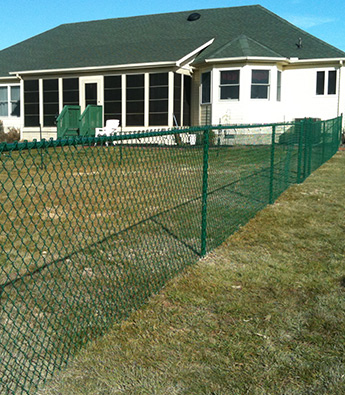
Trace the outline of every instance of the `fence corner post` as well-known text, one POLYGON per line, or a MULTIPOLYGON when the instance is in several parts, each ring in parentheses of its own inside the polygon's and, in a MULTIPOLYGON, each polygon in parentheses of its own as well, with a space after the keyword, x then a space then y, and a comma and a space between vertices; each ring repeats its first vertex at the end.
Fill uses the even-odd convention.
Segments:
POLYGON ((203 133, 203 161, 202 196, 202 207, 201 230, 201 255, 202 257, 206 255, 207 231, 207 202, 208 180, 208 172, 209 150, 209 128, 206 128, 203 133))

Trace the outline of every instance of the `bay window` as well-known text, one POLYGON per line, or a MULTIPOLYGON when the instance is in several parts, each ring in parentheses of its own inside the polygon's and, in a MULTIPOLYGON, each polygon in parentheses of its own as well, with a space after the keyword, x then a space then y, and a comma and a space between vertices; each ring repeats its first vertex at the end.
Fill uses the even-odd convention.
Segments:
POLYGON ((220 99, 223 100, 229 100, 227 99, 238 100, 239 98, 239 88, 240 82, 239 84, 240 71, 238 70, 229 70, 225 71, 221 71, 220 74, 220 99))
POLYGON ((270 71, 268 70, 252 70, 251 93, 251 99, 269 99, 270 83, 270 71))

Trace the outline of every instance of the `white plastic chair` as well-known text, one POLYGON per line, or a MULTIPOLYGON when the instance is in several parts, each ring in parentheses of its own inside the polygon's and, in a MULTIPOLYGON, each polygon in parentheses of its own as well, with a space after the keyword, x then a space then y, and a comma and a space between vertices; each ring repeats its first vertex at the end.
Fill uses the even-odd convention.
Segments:
MULTIPOLYGON (((96 128, 95 131, 95 137, 104 136, 113 136, 116 132, 119 126, 120 122, 118 119, 110 119, 106 121, 106 126, 103 128, 96 128)), ((108 144, 108 142, 106 142, 106 147, 108 144)), ((112 143, 115 144, 115 142, 112 143)))

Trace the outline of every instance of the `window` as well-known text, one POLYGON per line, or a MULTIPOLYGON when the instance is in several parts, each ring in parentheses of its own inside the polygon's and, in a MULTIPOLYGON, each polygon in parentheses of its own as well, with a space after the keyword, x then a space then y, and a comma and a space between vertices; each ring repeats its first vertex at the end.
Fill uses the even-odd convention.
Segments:
POLYGON ((5 87, 0 87, 0 116, 8 116, 8 88, 7 86, 5 87))
POLYGON ((56 117, 59 113, 59 98, 58 83, 58 79, 47 79, 43 81, 43 122, 44 126, 55 126, 56 117))
POLYGON ((119 75, 117 76, 105 76, 104 79, 104 120, 105 122, 110 119, 118 119, 121 123, 122 111, 122 87, 121 76, 119 75))
POLYGON ((330 95, 336 94, 336 89, 337 75, 335 70, 331 70, 327 73, 324 71, 318 71, 317 73, 316 88, 316 94, 319 95, 324 95, 326 90, 325 88, 327 87, 327 94, 330 95))
POLYGON ((230 99, 237 100, 239 99, 239 81, 240 71, 238 70, 230 70, 226 71, 221 71, 220 76, 220 99, 222 100, 226 100, 230 99))
POLYGON ((127 75, 126 78, 126 126, 144 126, 144 73, 139 75, 127 75))
POLYGON ((182 75, 177 73, 174 73, 174 108, 173 113, 175 118, 174 118, 173 122, 174 126, 181 126, 181 100, 182 80, 182 75))
POLYGON ((277 71, 277 101, 281 101, 281 79, 282 73, 281 71, 277 71))
POLYGON ((191 77, 185 75, 184 78, 184 88, 183 93, 184 91, 183 100, 183 125, 186 126, 190 126, 191 124, 191 113, 190 109, 191 105, 191 81, 192 81, 191 77))
POLYGON ((68 105, 79 105, 79 79, 77 78, 64 78, 63 81, 63 106, 68 105))
POLYGON ((24 83, 24 123, 26 127, 39 126, 39 80, 25 80, 24 83))
POLYGON ((270 79, 270 74, 269 70, 252 70, 252 74, 251 95, 251 99, 268 99, 269 97, 269 90, 270 84, 269 77, 270 79))
POLYGON ((168 125, 168 73, 159 73, 155 74, 150 74, 149 77, 149 126, 163 126, 168 125))
POLYGON ((204 104, 210 103, 211 99, 211 72, 205 72, 207 73, 203 73, 201 79, 201 103, 204 104))
POLYGON ((20 86, 0 86, 0 116, 5 117, 20 117, 20 86))
POLYGON ((329 71, 328 74, 328 94, 336 94, 336 71, 329 71))

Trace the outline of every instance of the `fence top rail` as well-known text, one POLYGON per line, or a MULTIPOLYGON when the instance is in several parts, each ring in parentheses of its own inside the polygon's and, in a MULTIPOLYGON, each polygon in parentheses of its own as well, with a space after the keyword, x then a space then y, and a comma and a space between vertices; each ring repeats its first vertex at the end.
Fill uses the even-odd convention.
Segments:
POLYGON ((89 145, 100 142, 100 143, 104 142, 130 140, 154 137, 161 137, 171 135, 177 135, 203 132, 206 130, 221 130, 244 129, 263 128, 283 126, 292 126, 304 122, 309 122, 317 124, 341 119, 341 116, 332 119, 319 121, 314 121, 310 119, 305 119, 298 121, 289 122, 252 124, 214 125, 206 125, 194 127, 183 127, 179 128, 152 130, 148 131, 146 130, 131 132, 123 132, 119 135, 92 137, 81 137, 77 136, 64 139, 47 139, 28 141, 9 143, 0 143, 0 155, 2 152, 17 151, 32 149, 42 149, 46 148, 70 146, 89 145))

